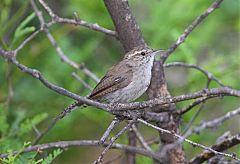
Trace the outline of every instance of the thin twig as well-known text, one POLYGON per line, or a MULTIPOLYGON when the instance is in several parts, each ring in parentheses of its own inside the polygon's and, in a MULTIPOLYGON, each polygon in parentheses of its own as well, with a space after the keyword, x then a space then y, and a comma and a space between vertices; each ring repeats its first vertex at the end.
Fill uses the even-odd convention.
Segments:
POLYGON ((32 127, 35 132, 37 135, 37 136, 40 135, 40 132, 35 125, 36 124, 32 124, 32 127))
POLYGON ((191 127, 196 119, 199 115, 202 110, 203 110, 204 106, 204 101, 201 105, 191 118, 191 119, 187 125, 186 125, 181 134, 182 135, 184 135, 186 132, 187 134, 187 132, 191 127))
MULTIPOLYGON (((216 156, 211 157, 208 161, 207 163, 212 164, 216 164, 220 162, 223 163, 230 163, 230 160, 225 158, 223 157, 225 156, 214 155, 216 156)), ((218 139, 217 137, 216 144, 219 144, 227 139, 230 139, 228 138, 232 137, 231 132, 229 131, 224 132, 220 137, 219 135, 218 139)), ((222 152, 224 152, 223 150, 222 152)))
MULTIPOLYGON (((186 139, 194 133, 197 133, 198 134, 203 130, 207 128, 215 128, 221 124, 228 119, 229 119, 235 116, 240 114, 240 108, 237 109, 233 111, 229 112, 223 116, 215 119, 211 121, 205 122, 203 123, 199 126, 191 129, 186 132, 185 135, 180 138, 179 139, 179 140, 174 143, 171 144, 167 146, 165 150, 164 149, 162 154, 163 154, 167 151, 166 150, 172 149, 171 148, 176 146, 180 144, 185 141, 187 141, 184 139, 186 139)), ((210 149, 209 151, 211 151, 210 149)), ((215 153, 214 151, 213 153, 215 153)))
POLYGON ((72 111, 77 107, 78 107, 78 103, 74 103, 72 104, 63 110, 59 115, 55 117, 49 125, 40 133, 39 133, 32 143, 32 145, 34 145, 38 143, 49 131, 49 130, 53 128, 56 123, 62 118, 66 116, 66 114, 71 112, 72 111))
MULTIPOLYGON (((195 114, 193 115, 190 121, 184 129, 182 133, 183 136, 185 133, 187 133, 187 132, 190 128, 196 119, 199 115, 202 110, 203 110, 205 105, 205 101, 202 102, 202 103, 195 114)), ((208 79, 207 82, 205 89, 208 89, 211 82, 211 79, 208 79)))
POLYGON ((14 52, 12 51, 6 51, 0 48, 0 55, 15 65, 22 71, 28 74, 37 79, 48 88, 60 94, 74 99, 85 104, 94 106, 108 112, 115 114, 121 115, 128 118, 129 117, 129 113, 124 113, 123 110, 144 109, 142 108, 153 107, 159 105, 163 105, 171 103, 174 103, 186 100, 194 99, 204 97, 211 97, 216 96, 220 97, 225 95, 232 96, 240 97, 240 91, 225 87, 221 88, 214 88, 193 93, 185 95, 178 96, 172 97, 163 97, 157 98, 147 101, 130 103, 126 104, 105 104, 94 101, 81 96, 75 94, 61 87, 55 85, 46 80, 42 74, 37 70, 29 68, 22 64, 18 62, 14 56, 14 52))
MULTIPOLYGON (((197 104, 201 102, 202 103, 200 107, 198 109, 196 113, 192 116, 190 121, 189 122, 185 127, 181 134, 181 136, 184 136, 184 138, 188 138, 187 137, 183 135, 188 132, 188 131, 191 127, 197 117, 200 113, 204 107, 205 101, 200 100, 202 101, 195 100, 195 102, 194 102, 187 107, 189 108, 185 110, 185 112, 188 111, 197 104)), ((180 141, 179 142, 175 142, 171 144, 170 144, 163 149, 162 148, 162 152, 161 152, 163 155, 169 150, 178 145, 180 141)), ((207 83, 205 89, 207 90, 209 87, 211 81, 212 80, 207 77, 208 79, 207 78, 207 83)), ((205 97, 204 99, 204 97, 201 99, 205 100, 209 98, 210 97, 205 97)), ((182 140, 181 140, 182 142, 184 141, 182 140)))
POLYGON ((188 100, 199 98, 209 97, 210 98, 217 97, 221 97, 225 95, 229 95, 233 96, 240 97, 240 92, 239 90, 235 90, 227 87, 221 87, 223 88, 218 88, 204 89, 201 91, 199 91, 192 93, 189 94, 172 97, 164 97, 156 98, 151 100, 140 102, 136 102, 125 104, 116 104, 112 110, 118 111, 119 110, 128 110, 141 109, 151 107, 149 108, 154 107, 160 105, 170 104, 171 103, 175 103, 183 101, 188 100))
POLYGON ((152 151, 152 150, 149 146, 145 141, 143 137, 139 131, 138 130, 136 126, 135 125, 134 123, 132 126, 132 128, 138 139, 140 143, 143 147, 144 148, 150 151, 152 151))
POLYGON ((111 147, 114 142, 125 132, 130 128, 135 121, 136 120, 133 120, 129 122, 128 125, 123 128, 117 135, 112 138, 111 139, 109 144, 108 145, 103 151, 98 158, 94 163, 94 164, 98 164, 102 163, 103 158, 106 153, 111 147))
MULTIPOLYGON (((128 144, 130 146, 135 146, 136 148, 137 144, 137 137, 135 133, 134 133, 132 128, 130 126, 130 128, 127 134, 128 138, 127 136, 128 144)), ((126 159, 126 163, 131 164, 135 164, 136 162, 136 153, 128 152, 125 153, 126 159)))
POLYGON ((211 13, 216 9, 219 7, 223 0, 215 0, 213 4, 202 14, 195 19, 184 31, 184 33, 180 36, 178 38, 173 45, 169 48, 168 49, 165 54, 161 56, 161 57, 163 61, 163 62, 168 58, 170 54, 174 52, 176 48, 184 42, 188 36, 194 29, 195 28, 211 13))
POLYGON ((95 23, 93 24, 83 20, 78 19, 74 19, 62 18, 56 15, 52 10, 47 3, 42 0, 39 0, 40 3, 45 9, 54 22, 61 23, 63 23, 77 25, 83 26, 96 31, 101 32, 110 36, 118 38, 117 37, 117 35, 115 31, 110 30, 98 25, 98 24, 95 23))
POLYGON ((220 117, 214 119, 210 121, 201 123, 201 125, 192 129, 187 133, 186 134, 187 138, 188 137, 194 133, 200 134, 199 133, 203 130, 209 128, 215 128, 220 125, 225 121, 237 115, 240 115, 240 107, 236 109, 232 111, 231 111, 220 117))
POLYGON ((48 88, 62 95, 66 96, 75 100, 82 103, 89 105, 94 106, 105 111, 115 114, 119 114, 120 111, 129 110, 141 109, 150 107, 154 107, 160 105, 164 105, 166 104, 179 102, 203 97, 214 97, 231 96, 240 97, 240 90, 237 90, 226 87, 218 88, 214 88, 206 90, 199 91, 192 93, 189 94, 172 97, 164 97, 156 98, 151 100, 140 102, 136 102, 124 104, 106 104, 94 101, 84 97, 80 96, 69 91, 63 88, 58 86, 51 83, 47 80, 44 77, 41 73, 41 72, 35 69, 32 69, 20 63, 19 63, 17 59, 13 57, 14 55, 12 51, 6 51, 0 48, 0 55, 11 63, 15 65, 23 72, 28 74, 37 79, 44 85, 48 88))
MULTIPOLYGON (((207 78, 207 82, 205 90, 206 89, 208 89, 210 84, 212 80, 216 81, 220 86, 226 86, 212 74, 209 72, 205 70, 199 66, 193 64, 189 64, 178 62, 172 62, 174 63, 170 63, 163 65, 166 67, 179 67, 192 68, 197 70, 203 73, 207 78)), ((202 98, 197 100, 191 104, 185 109, 182 110, 180 114, 186 113, 187 112, 195 106, 201 103, 202 103, 200 107, 199 107, 197 111, 193 116, 190 121, 185 128, 182 133, 183 134, 185 134, 189 129, 193 123, 204 107, 205 101, 208 98, 202 98)))
MULTIPOLYGON (((218 151, 223 151, 228 149, 238 144, 240 144, 240 134, 237 134, 237 135, 227 138, 221 142, 217 144, 211 146, 211 149, 218 151)), ((212 152, 207 150, 204 150, 202 153, 190 160, 190 164, 197 164, 202 163, 207 160, 216 155, 212 152)), ((235 153, 231 155, 236 157, 234 158, 237 158, 235 153)), ((238 160, 239 162, 239 159, 238 160)))
MULTIPOLYGON (((65 55, 63 51, 54 38, 50 32, 42 15, 42 13, 37 7, 34 1, 35 0, 31 0, 31 4, 39 20, 41 25, 41 29, 45 32, 49 40, 53 46, 56 50, 62 62, 66 63, 73 67, 73 68, 82 70, 82 71, 92 79, 97 82, 100 80, 82 64, 79 64, 73 61, 67 56, 65 55)), ((42 2, 44 3, 43 0, 42 2)))
POLYGON ((90 77, 92 79, 97 83, 101 80, 92 72, 83 64, 79 64, 79 70, 80 70, 90 77))
POLYGON ((220 97, 225 95, 227 96, 231 96, 240 97, 240 91, 225 87, 219 88, 214 88, 206 90, 199 91, 194 93, 172 97, 164 97, 156 98, 151 100, 140 102, 136 102, 125 104, 106 104, 97 102, 81 96, 75 94, 61 87, 55 85, 47 81, 42 74, 38 70, 29 68, 24 65, 20 63, 14 58, 11 57, 13 56, 11 51, 5 51, 1 49, 0 48, 0 52, 4 52, 0 54, 0 55, 7 59, 12 63, 17 66, 20 70, 26 73, 39 80, 48 88, 62 95, 64 95, 71 98, 83 103, 97 107, 105 110, 105 111, 114 113, 119 111, 122 110, 128 110, 141 109, 149 107, 153 107, 159 105, 163 105, 171 103, 174 103, 187 100, 196 99, 196 98, 218 96, 220 97))
POLYGON ((13 55, 14 56, 12 51, 5 51, 0 49, 0 52, 5 52, 2 54, 0 54, 2 56, 6 59, 11 63, 15 65, 23 72, 28 74, 37 79, 48 88, 58 93, 66 96, 83 103, 90 105, 89 103, 91 102, 92 106, 94 104, 100 108, 102 108, 101 107, 107 111, 108 105, 106 104, 100 103, 89 99, 78 95, 71 92, 63 88, 53 84, 46 80, 44 76, 43 76, 41 72, 35 69, 32 69, 20 63, 19 62, 16 58, 13 58, 13 55))
POLYGON ((37 36, 37 33, 38 35, 41 31, 41 29, 38 30, 34 32, 28 37, 14 50, 16 53, 16 54, 30 41, 37 36))
MULTIPOLYGON (((72 141, 62 141, 54 142, 43 144, 36 145, 30 146, 24 149, 23 150, 21 153, 24 153, 36 151, 41 151, 49 149, 58 148, 63 148, 61 149, 67 148, 81 146, 94 146, 99 147, 99 141, 97 140, 76 140, 72 141)), ((137 153, 145 156, 152 157, 155 159, 158 159, 158 156, 154 153, 148 151, 148 150, 141 148, 129 146, 123 144, 113 143, 111 147, 111 148, 115 149, 119 149, 125 151, 129 151, 137 153)), ((0 154, 0 158, 6 158, 10 155, 14 155, 18 153, 18 151, 12 151, 14 152, 4 154, 0 154)), ((106 147, 110 144, 108 143, 104 143, 103 146, 106 147)))
POLYGON ((186 138, 168 130, 164 129, 161 128, 151 124, 141 119, 137 119, 137 121, 142 123, 161 132, 164 133, 170 134, 181 140, 182 140, 194 146, 201 148, 205 150, 207 150, 217 155, 220 155, 234 159, 238 161, 240 161, 240 159, 235 156, 236 155, 220 152, 219 152, 211 148, 198 143, 192 141, 186 138))
POLYGON ((210 97, 202 97, 204 98, 200 98, 196 100, 188 106, 182 109, 177 111, 178 114, 182 115, 186 113, 192 109, 194 107, 200 104, 208 99, 210 97))
POLYGON ((164 63, 164 67, 168 68, 171 67, 182 67, 195 69, 203 73, 208 79, 209 80, 211 81, 212 80, 217 82, 220 86, 224 87, 225 85, 219 80, 211 73, 197 65, 193 64, 189 64, 180 62, 174 62, 165 64, 164 63))
POLYGON ((159 144, 160 140, 159 137, 155 137, 155 138, 150 139, 146 141, 148 145, 157 144, 159 144))
POLYGON ((82 84, 83 84, 83 86, 91 91, 94 89, 82 79, 74 72, 73 71, 72 76, 82 84))
POLYGON ((106 140, 110 134, 110 133, 113 129, 115 127, 120 123, 120 120, 118 118, 114 118, 113 120, 107 129, 104 133, 99 142, 99 144, 101 144, 102 145, 106 140))

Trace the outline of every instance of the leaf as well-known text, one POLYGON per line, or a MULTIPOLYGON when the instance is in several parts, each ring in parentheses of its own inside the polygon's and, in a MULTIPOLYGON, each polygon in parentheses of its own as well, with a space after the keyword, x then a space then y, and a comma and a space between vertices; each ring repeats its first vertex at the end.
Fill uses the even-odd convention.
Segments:
POLYGON ((18 27, 16 30, 16 34, 17 33, 22 30, 25 28, 23 27, 27 27, 26 26, 30 21, 34 19, 35 15, 34 11, 32 14, 31 14, 24 20, 22 22, 18 27))
POLYGON ((42 163, 43 164, 51 164, 54 159, 63 152, 61 149, 56 149, 58 150, 54 150, 53 153, 48 155, 47 158, 44 159, 42 163))
POLYGON ((16 111, 16 115, 15 118, 16 118, 13 122, 11 126, 10 131, 8 135, 9 136, 13 136, 17 134, 19 130, 19 126, 22 121, 26 116, 26 112, 21 110, 22 111, 16 111))
MULTIPOLYGON (((13 155, 12 156, 11 152, 9 152, 10 154, 7 158, 3 159, 0 159, 0 161, 1 161, 8 164, 15 164, 17 160, 20 156, 20 155, 25 148, 30 145, 31 142, 24 142, 24 144, 20 150, 19 150, 17 154, 13 155)), ((18 161, 17 163, 19 163, 18 161)))
POLYGON ((27 133, 28 132, 30 132, 33 128, 33 126, 35 126, 47 118, 48 114, 46 113, 41 113, 43 114, 39 114, 35 116, 31 119, 27 119, 27 120, 20 124, 19 132, 17 133, 19 137, 20 136, 21 136, 27 133))
POLYGON ((11 47, 13 47, 20 38, 23 37, 28 34, 35 31, 35 27, 31 26, 32 27, 26 27, 30 21, 34 19, 35 15, 35 13, 31 13, 33 14, 30 14, 27 18, 23 20, 17 28, 14 34, 13 40, 11 44, 11 47))

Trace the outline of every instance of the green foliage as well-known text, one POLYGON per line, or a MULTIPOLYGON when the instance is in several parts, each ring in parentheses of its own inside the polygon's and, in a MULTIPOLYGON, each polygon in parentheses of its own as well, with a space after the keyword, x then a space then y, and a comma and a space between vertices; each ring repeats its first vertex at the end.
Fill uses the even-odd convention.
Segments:
POLYGON ((43 158, 42 164, 51 164, 56 157, 60 155, 63 151, 59 149, 57 149, 52 152, 53 153, 48 154, 48 155, 44 160, 43 158))
POLYGON ((24 15, 27 9, 29 2, 30 1, 23 1, 5 0, 1 0, 0 5, 0 27, 1 25, 0 32, 0 43, 4 48, 9 49, 8 42, 9 40, 7 41, 3 38, 8 37, 12 37, 12 33, 9 33, 9 30, 16 26, 16 22, 20 22, 19 21, 24 15), (17 6, 17 5, 21 5, 20 6, 15 8, 13 14, 11 11, 13 4, 17 6))
POLYGON ((25 143, 24 141, 24 144, 20 150, 19 149, 15 155, 10 153, 10 155, 6 158, 0 159, 0 163, 1 162, 4 164, 40 164, 38 163, 45 164, 51 164, 56 157, 60 155, 63 151, 59 149, 53 150, 53 152, 48 154, 49 155, 45 158, 38 159, 37 157, 37 153, 35 152, 31 152, 22 154, 23 150, 28 146, 30 145, 30 142, 25 143))
POLYGON ((34 127, 47 118, 48 114, 47 116, 47 113, 44 113, 36 115, 31 119, 28 119, 22 122, 19 128, 19 130, 17 134, 19 136, 23 136, 25 134, 30 132, 33 128, 34 127))
POLYGON ((22 143, 24 139, 22 139, 24 136, 29 135, 33 128, 34 127, 47 118, 47 114, 46 113, 42 113, 34 116, 34 117, 30 119, 28 117, 26 120, 26 113, 18 114, 16 119, 13 122, 11 126, 7 121, 7 115, 5 111, 1 105, 0 107, 0 137, 1 135, 0 142, 0 153, 4 153, 8 152, 10 154, 7 158, 1 159, 0 158, 0 162, 4 163, 5 164, 26 164, 24 163, 32 164, 36 164, 40 163, 45 164, 50 164, 56 157, 62 153, 62 150, 58 149, 53 151, 53 153, 49 153, 47 157, 43 159, 38 159, 37 157, 37 153, 35 152, 31 152, 22 154, 23 151, 26 147, 31 145, 31 143, 29 142, 24 142, 23 146, 21 146, 21 142, 22 143), (13 151, 16 151, 17 149, 17 154, 13 154, 13 151))
POLYGON ((0 109, 0 153, 5 153, 7 152, 11 154, 8 157, 4 159, 0 159, 1 162, 8 164, 20 164, 27 163, 36 164, 42 161, 40 160, 35 160, 36 154, 38 153, 33 152, 22 154, 23 149, 30 145, 30 142, 26 142, 27 138, 27 136, 33 132, 33 127, 35 127, 40 123, 44 121, 47 117, 47 113, 41 113, 36 115, 31 118, 27 118, 27 116, 26 112, 20 111, 22 112, 16 112, 16 114, 13 121, 8 121, 9 114, 8 113, 6 109, 1 104, 0 109), (17 151, 17 153, 13 155, 13 151, 17 151), (23 147, 22 145, 23 142, 23 147))
POLYGON ((41 113, 36 115, 30 119, 25 117, 27 117, 25 112, 17 112, 16 114, 16 118, 12 121, 14 122, 7 122, 7 118, 8 116, 4 109, 0 110, 1 118, 0 130, 1 134, 0 142, 1 146, 0 148, 0 152, 8 151, 16 149, 18 149, 21 144, 24 140, 24 138, 32 132, 34 127, 35 127, 41 122, 47 118, 47 114, 45 113, 41 113))
MULTIPOLYGON (((6 62, 0 59, 0 103, 5 103, 8 96, 8 87, 13 86, 13 98, 8 107, 0 106, 0 153, 16 151, 21 152, 24 142, 33 141, 35 134, 32 129, 35 125, 41 129, 47 126, 50 121, 68 105, 74 101, 51 91, 34 79, 13 67, 10 78, 11 84, 6 77, 6 62)), ((240 31, 239 14, 240 3, 235 0, 223 1, 220 7, 199 25, 189 36, 186 40, 170 57, 167 62, 178 61, 199 65, 213 74, 225 84, 234 88, 240 89, 239 80, 240 73, 239 36, 240 31)), ((130 6, 146 41, 152 48, 168 48, 193 20, 209 7, 212 1, 205 0, 201 1, 183 0, 153 0, 147 1, 143 0, 135 1, 129 0, 130 6)), ((99 77, 103 76, 106 70, 122 58, 123 51, 121 45, 114 39, 101 33, 79 26, 56 24, 49 29, 59 45, 67 56, 78 63, 83 63, 99 77)), ((39 69, 49 81, 72 91, 80 95, 87 95, 90 91, 85 88, 78 82, 71 77, 71 73, 77 71, 61 61, 55 50, 44 33, 41 33, 23 48, 18 55, 19 61, 30 67, 39 69)), ((62 140, 89 139, 99 139, 113 117, 91 107, 83 109, 76 110, 63 119, 43 138, 42 142, 62 140)), ((29 5, 29 1, 20 0, 0 0, 0 47, 7 49, 14 49, 31 33, 35 31, 35 27, 39 27, 39 22, 34 14, 32 9, 29 5)), ((75 0, 69 1, 54 1, 47 1, 55 13, 62 17, 73 18, 73 12, 77 12, 80 19, 101 25, 110 29, 115 29, 103 1, 75 0)), ((202 89, 206 84, 206 78, 199 71, 184 69, 172 68, 166 70, 168 85, 172 95, 178 95, 195 91, 202 89)), ((25 163, 49 161, 54 158, 57 163, 80 163, 84 160, 88 163, 98 156, 99 152, 94 152, 89 156, 84 149, 70 149, 77 155, 73 156, 70 151, 63 153, 56 159, 59 150, 55 153, 48 154, 48 158, 39 160, 36 153, 21 154, 14 158, 15 162, 23 159, 25 163)), ((211 119, 221 115, 239 106, 239 100, 234 98, 214 99, 207 102, 204 109, 194 124, 198 124, 202 121, 211 119)), ((218 133, 207 132, 203 135, 195 136, 192 139, 206 145, 213 144, 222 132, 228 130, 235 132, 240 130, 237 126, 222 126, 218 133)), ((192 149, 192 147, 186 143, 185 149, 189 159, 201 150, 192 149)), ((78 75, 94 88, 95 82, 78 70, 78 75)), ((183 128, 193 116, 195 110, 185 115, 181 123, 183 128)), ((142 156, 138 156, 137 162, 151 163, 151 159, 142 156)), ((189 105, 188 101, 176 105, 180 108, 189 105)), ((43 13, 44 18, 48 19, 44 9, 38 4, 43 13)), ((118 141, 127 143, 126 137, 121 137, 118 141)), ((213 81, 209 87, 220 87, 213 81)), ((144 127, 143 134, 148 134, 150 130, 144 127)), ((231 120, 229 124, 236 125, 237 121, 231 120)), ((153 145, 153 150, 158 150, 158 145, 153 145)), ((146 139, 153 138, 147 135, 146 139)))
POLYGON ((35 18, 35 13, 33 13, 31 14, 24 19, 16 29, 15 34, 14 32, 13 40, 10 47, 13 47, 16 43, 19 40, 28 34, 33 32, 35 31, 35 27, 34 26, 26 27, 29 23, 31 21, 35 18))
POLYGON ((28 153, 21 155, 23 154, 21 154, 26 147, 30 145, 30 142, 24 142, 24 143, 21 149, 17 151, 17 153, 15 155, 10 153, 10 154, 7 158, 1 159, 0 160, 3 164, 27 164, 25 163, 30 164, 37 164, 41 162, 42 160, 43 159, 37 160, 33 159, 35 158, 37 153, 35 152, 28 153))

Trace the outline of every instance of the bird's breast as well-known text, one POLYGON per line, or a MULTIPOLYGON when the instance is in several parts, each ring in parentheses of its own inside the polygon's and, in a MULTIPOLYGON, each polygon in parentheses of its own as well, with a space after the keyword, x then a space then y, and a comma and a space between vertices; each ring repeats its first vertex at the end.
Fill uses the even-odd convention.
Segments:
POLYGON ((148 62, 150 63, 146 63, 138 67, 134 68, 132 68, 133 70, 133 76, 130 83, 125 87, 116 91, 115 92, 108 95, 106 97, 109 101, 114 103, 115 102, 124 103, 132 101, 138 98, 146 91, 150 84, 151 78, 151 72, 153 64, 153 59, 148 62))

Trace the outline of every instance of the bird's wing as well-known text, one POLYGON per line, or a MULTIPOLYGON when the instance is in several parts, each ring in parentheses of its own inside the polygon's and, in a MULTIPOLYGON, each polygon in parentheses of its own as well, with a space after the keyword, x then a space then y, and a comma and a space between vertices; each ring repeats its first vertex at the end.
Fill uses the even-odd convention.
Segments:
POLYGON ((101 80, 97 85, 92 92, 89 97, 91 99, 95 99, 95 100, 99 99, 109 93, 113 92, 117 90, 125 87, 131 82, 133 74, 132 69, 129 65, 120 63, 111 68, 107 73, 101 80))

